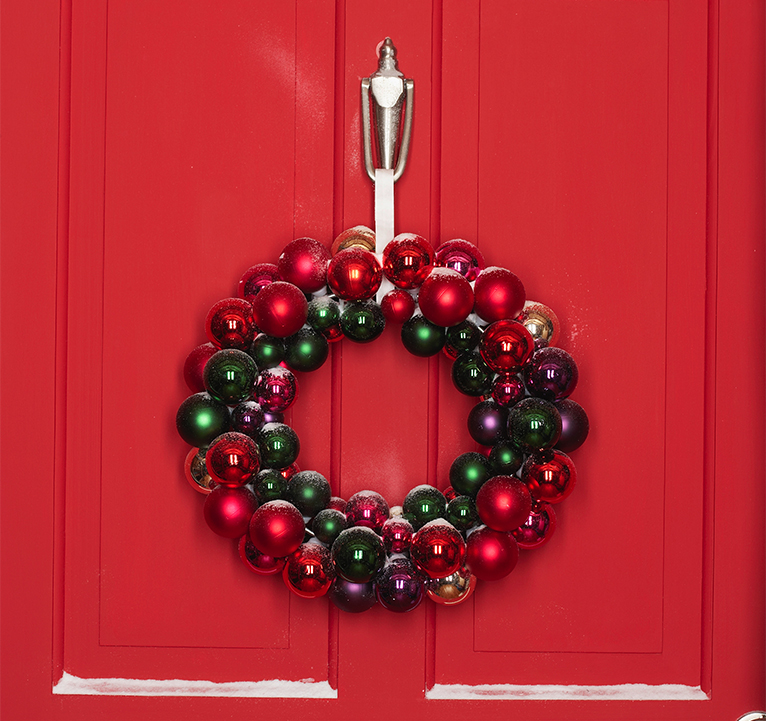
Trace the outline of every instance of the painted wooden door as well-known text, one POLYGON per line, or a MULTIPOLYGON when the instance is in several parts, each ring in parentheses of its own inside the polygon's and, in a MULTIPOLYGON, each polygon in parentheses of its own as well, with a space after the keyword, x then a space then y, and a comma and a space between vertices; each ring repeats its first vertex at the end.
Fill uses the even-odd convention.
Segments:
MULTIPOLYGON (((256 713, 348 718, 434 718, 453 713, 493 718, 733 719, 764 706, 763 328, 763 7, 758 3, 592 1, 383 3, 298 0, 280 4, 80 0, 32 7, 4 2, 2 550, 3 718, 204 718, 256 713), (204 339, 204 314, 254 262, 274 261, 287 241, 307 234, 328 245, 343 228, 373 222, 373 194, 360 162, 359 80, 375 68, 375 47, 388 34, 395 40, 402 70, 417 83, 411 162, 396 189, 397 230, 421 233, 435 245, 457 236, 477 243, 489 263, 510 268, 524 280, 528 296, 554 307, 582 376, 575 396, 589 411, 593 432, 573 457, 580 477, 550 545, 526 553, 507 580, 482 585, 470 603, 450 609, 425 604, 404 617, 375 608, 356 617, 291 595, 277 578, 252 578, 229 543, 210 534, 181 470, 187 449, 174 432, 174 412, 187 393, 180 372, 185 355, 204 339)), ((303 443, 298 465, 325 473, 339 496, 372 487, 396 503, 419 482, 444 487, 453 457, 474 447, 464 425, 472 400, 454 392, 447 357, 417 358, 403 351, 395 327, 370 348, 343 342, 320 371, 300 377, 300 398, 290 418, 303 443)))

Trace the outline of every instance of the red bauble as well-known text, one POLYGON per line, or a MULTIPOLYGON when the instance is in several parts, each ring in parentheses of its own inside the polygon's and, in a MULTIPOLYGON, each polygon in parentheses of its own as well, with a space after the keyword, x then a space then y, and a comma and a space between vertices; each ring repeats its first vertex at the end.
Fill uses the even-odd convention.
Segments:
POLYGON ((274 500, 266 503, 256 510, 250 521, 249 530, 250 538, 258 550, 265 554, 278 558, 284 557, 295 551, 302 543, 305 532, 305 525, 300 512, 294 505, 282 500, 274 500))
POLYGON ((512 534, 521 549, 530 549, 537 548, 545 544, 551 537, 556 527, 556 517, 554 509, 550 504, 543 502, 534 502, 528 518, 519 528, 513 530, 512 534))
POLYGON ((184 363, 183 373, 186 383, 193 393, 205 392, 205 387, 203 377, 204 368, 207 362, 219 349, 211 343, 207 343, 198 346, 191 351, 187 357, 184 363))
POLYGON ((531 495, 527 486, 516 477, 508 476, 495 476, 484 483, 478 492, 476 498, 476 506, 479 516, 484 524, 495 531, 510 531, 519 527, 528 519, 532 505, 531 495))
POLYGON ((468 280, 457 272, 448 268, 435 268, 422 284, 418 297, 420 309, 426 319, 438 326, 449 327, 457 325, 465 320, 472 311, 474 303, 474 293, 468 280))
POLYGON ((533 498, 537 500, 552 503, 560 502, 570 495, 574 488, 577 476, 575 467, 568 455, 556 449, 544 451, 530 455, 522 466, 521 479, 527 485, 533 498))
POLYGON ((474 280, 485 265, 483 255, 475 245, 463 239, 455 239, 444 242, 436 251, 435 261, 437 266, 450 268, 458 272, 470 281, 474 280))
POLYGON ((250 521, 258 505, 255 495, 246 487, 235 487, 217 486, 206 498, 203 509, 205 519, 208 525, 216 534, 228 538, 238 538, 247 532, 250 521))
POLYGON ((325 286, 327 268, 330 258, 330 253, 318 240, 305 237, 291 241, 284 249, 278 260, 277 266, 281 279, 293 284, 303 291, 310 293, 317 292, 325 286))
POLYGON ((401 517, 389 518, 382 526, 381 533, 386 553, 390 555, 394 553, 404 553, 410 549, 413 535, 413 528, 409 521, 401 517))
POLYGON ((381 304, 381 308, 386 321, 396 323, 403 323, 413 315, 416 305, 415 301, 411 295, 406 290, 399 288, 395 288, 386 294, 382 299, 381 304))
POLYGON ((412 289, 421 285, 430 272, 434 262, 434 250, 428 241, 421 236, 411 233, 403 233, 398 235, 387 244, 383 252, 383 271, 387 278, 397 287, 407 289, 412 289))
POLYGON ((367 490, 363 490, 351 496, 348 501, 344 511, 350 526, 356 525, 370 528, 379 533, 381 528, 389 516, 389 507, 384 497, 379 493, 367 490))
POLYGON ((329 501, 327 505, 327 509, 334 509, 344 513, 347 503, 342 497, 332 496, 329 501))
POLYGON ((264 287, 253 300, 253 309, 257 325, 262 331, 268 335, 281 338, 289 336, 297 332, 305 324, 307 317, 308 303, 302 291, 290 282, 276 281, 264 287))
POLYGON ((240 279, 238 286, 238 296, 252 303, 258 293, 267 285, 280 279, 278 268, 275 264, 269 263, 258 263, 247 270, 240 279))
POLYGON ((303 598, 315 598, 326 594, 336 576, 335 570, 330 552, 324 545, 315 542, 301 544, 298 549, 288 557, 283 570, 283 579, 288 588, 297 595, 303 598))
POLYGON ((452 574, 464 565, 466 549, 464 539, 454 526, 442 519, 437 519, 422 526, 413 536, 410 551, 410 556, 416 567, 432 578, 443 578, 452 574))
POLYGON ((263 553, 256 548, 246 533, 240 539, 238 546, 239 555, 244 564, 252 571, 260 575, 272 575, 281 572, 285 564, 285 558, 276 558, 263 553))
POLYGON ((491 369, 500 373, 516 373, 531 357, 535 350, 534 339, 526 328, 515 320, 504 319, 494 322, 488 326, 483 335, 479 346, 481 355, 484 360, 491 369))
POLYGON ((361 300, 370 298, 375 295, 382 281, 382 269, 377 259, 373 253, 358 247, 350 247, 337 253, 329 263, 327 271, 327 282, 333 294, 345 300, 361 300))
POLYGON ((227 298, 215 303, 208 312, 206 319, 206 333, 211 342, 218 348, 234 348, 247 351, 255 336, 256 326, 253 314, 253 307, 245 300, 238 298, 227 298))
POLYGON ((504 373, 498 376, 493 383, 491 393, 493 400, 499 404, 508 407, 512 406, 525 397, 525 390, 523 381, 517 375, 504 373))
POLYGON ((258 472, 260 465, 260 456, 258 447, 254 440, 248 436, 237 432, 230 432, 222 434, 215 439, 207 451, 205 457, 207 469, 212 479, 219 484, 229 486, 240 486, 246 483, 252 475, 258 472))
POLYGON ((281 366, 271 368, 263 369, 257 378, 253 392, 254 397, 265 412, 274 413, 280 413, 290 407, 296 401, 298 390, 297 378, 290 370, 281 366))
POLYGON ((483 526, 469 534, 467 541, 466 564, 471 573, 481 580, 490 581, 498 580, 508 575, 515 567, 518 560, 518 544, 510 533, 496 531, 485 526, 483 526))
POLYGON ((475 301, 475 312, 483 319, 488 322, 506 319, 515 318, 523 308, 525 300, 525 289, 520 279, 513 273, 507 269, 496 267, 491 267, 484 270, 478 277, 474 285, 475 301))

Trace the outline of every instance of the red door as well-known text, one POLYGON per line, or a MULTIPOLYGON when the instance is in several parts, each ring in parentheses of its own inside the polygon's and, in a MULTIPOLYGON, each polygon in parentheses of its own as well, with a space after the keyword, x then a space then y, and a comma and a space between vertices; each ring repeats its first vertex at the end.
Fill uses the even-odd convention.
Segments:
MULTIPOLYGON (((496 718, 734 719, 764 706, 763 270, 763 9, 759 3, 572 1, 398 3, 303 1, 290 4, 88 1, 29 7, 6 0, 4 25, 3 198, 2 718, 207 718, 259 713, 348 718, 437 718, 448 712, 496 718), (360 162, 359 80, 375 68, 374 48, 388 34, 399 48, 400 68, 417 83, 411 159, 396 192, 397 232, 420 232, 435 245, 457 236, 477 243, 489 263, 509 268, 524 280, 528 296, 554 307, 582 377, 574 397, 589 411, 592 430, 586 446, 572 454, 579 473, 577 492, 561 507, 556 535, 545 548, 524 553, 516 570, 454 609, 425 604, 401 617, 378 608, 357 616, 290 595, 279 578, 252 578, 229 542, 210 534, 181 470, 187 449, 173 429, 174 412, 187 393, 180 370, 188 350, 205 340, 203 320, 212 302, 233 294, 241 273, 255 262, 274 262, 287 241, 307 234, 328 245, 343 228, 373 222, 373 191, 360 162)), ((341 497, 371 487, 396 504, 420 482, 444 488, 453 457, 474 447, 464 423, 473 401, 455 392, 446 356, 424 360, 407 354, 391 326, 372 347, 343 342, 320 371, 300 377, 300 399, 290 418, 302 441, 299 466, 323 472, 341 497)))

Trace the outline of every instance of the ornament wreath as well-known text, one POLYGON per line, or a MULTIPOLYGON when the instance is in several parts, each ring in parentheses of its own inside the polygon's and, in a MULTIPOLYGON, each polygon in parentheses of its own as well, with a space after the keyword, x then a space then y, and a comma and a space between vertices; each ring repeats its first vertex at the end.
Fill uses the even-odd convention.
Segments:
POLYGON ((588 418, 581 406, 568 398, 578 382, 578 368, 569 353, 555 346, 561 329, 555 313, 544 304, 526 301, 524 286, 514 272, 486 265, 478 247, 462 239, 446 241, 435 250, 422 236, 400 233, 376 256, 374 231, 359 225, 340 234, 329 250, 315 239, 299 238, 286 245, 276 264, 260 263, 249 268, 238 283, 238 297, 217 301, 206 317, 208 343, 196 347, 185 360, 184 377, 194 394, 182 402, 176 417, 177 432, 192 447, 184 464, 188 481, 206 497, 203 517, 214 533, 237 540, 241 560, 256 574, 281 574, 290 591, 306 599, 327 595, 340 610, 359 613, 378 603, 390 611, 405 612, 416 608, 425 596, 442 605, 457 605, 472 596, 478 582, 506 577, 517 564, 520 549, 538 548, 549 540, 557 524, 553 506, 571 495, 577 475, 568 453, 582 445, 588 433, 588 418), (425 484, 409 490, 402 505, 391 508, 381 494, 366 489, 345 500, 332 495, 330 484, 320 472, 298 469, 299 439, 282 415, 298 398, 297 373, 316 371, 328 358, 329 344, 345 338, 358 343, 373 342, 388 323, 401 324, 401 341, 408 352, 424 358, 442 352, 452 361, 452 381, 459 392, 479 399, 468 416, 468 431, 482 450, 458 454, 449 471, 450 486, 443 492, 425 484))

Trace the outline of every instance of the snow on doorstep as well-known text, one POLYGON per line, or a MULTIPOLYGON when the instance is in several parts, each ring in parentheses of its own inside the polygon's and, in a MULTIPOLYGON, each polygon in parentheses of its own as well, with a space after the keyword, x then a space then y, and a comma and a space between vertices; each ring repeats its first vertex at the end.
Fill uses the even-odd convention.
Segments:
POLYGON ((253 682, 227 682, 219 683, 202 680, 170 680, 107 678, 81 678, 64 672, 63 677, 53 687, 53 693, 61 695, 105 695, 128 696, 198 696, 221 697, 286 698, 337 698, 337 691, 330 686, 328 682, 316 682, 311 679, 292 681, 275 679, 253 682))
POLYGON ((426 692, 426 699, 479 700, 624 700, 696 700, 705 701, 710 699, 701 688, 677 684, 650 685, 646 684, 598 685, 593 686, 575 685, 532 685, 488 684, 475 686, 456 684, 436 684, 426 692))

